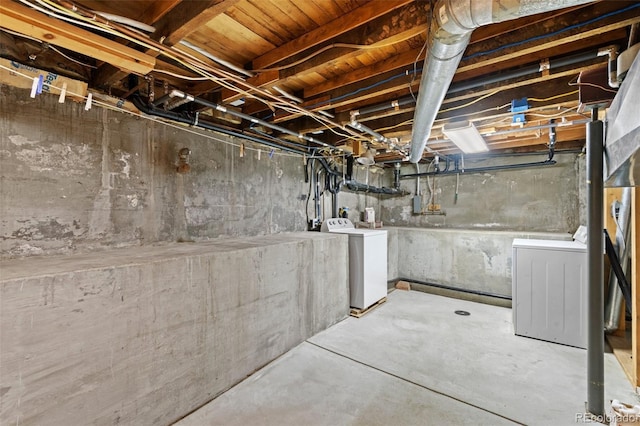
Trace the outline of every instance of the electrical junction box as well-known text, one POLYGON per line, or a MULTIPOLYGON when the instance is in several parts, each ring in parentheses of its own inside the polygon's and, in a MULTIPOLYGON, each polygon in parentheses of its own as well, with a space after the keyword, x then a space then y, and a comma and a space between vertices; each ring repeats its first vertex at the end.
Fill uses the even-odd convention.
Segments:
POLYGON ((512 100, 511 105, 511 112, 514 113, 512 120, 512 125, 520 125, 526 123, 525 113, 529 108, 528 102, 527 98, 523 98, 517 99, 512 100))
POLYGON ((415 195, 412 200, 413 204, 413 214, 422 214, 422 205, 421 196, 419 195, 415 195))

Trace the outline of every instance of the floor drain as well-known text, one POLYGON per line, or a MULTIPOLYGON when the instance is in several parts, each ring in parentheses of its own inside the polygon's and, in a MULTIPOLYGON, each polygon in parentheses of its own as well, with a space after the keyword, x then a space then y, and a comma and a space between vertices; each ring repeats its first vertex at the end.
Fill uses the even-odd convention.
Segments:
POLYGON ((469 316, 470 314, 470 312, 462 310, 457 310, 456 309, 455 314, 463 316, 469 316))

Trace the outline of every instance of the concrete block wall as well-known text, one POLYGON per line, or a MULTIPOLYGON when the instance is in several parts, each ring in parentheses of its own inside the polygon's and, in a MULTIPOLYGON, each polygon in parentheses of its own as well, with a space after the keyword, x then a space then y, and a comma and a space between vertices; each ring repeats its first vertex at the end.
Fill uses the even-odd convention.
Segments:
MULTIPOLYGON (((391 230, 397 240, 396 259, 389 259, 390 265, 395 263, 396 278, 404 278, 446 285, 452 287, 485 292, 507 296, 511 296, 512 290, 512 244, 514 238, 524 238, 566 240, 572 239, 570 234, 529 232, 464 230, 458 229, 427 229, 398 227, 391 230)), ((390 272, 395 271, 390 267, 390 272)))
POLYGON ((209 243, 164 244, 157 247, 128 248, 74 256, 33 257, 1 262, 0 301, 0 424, 101 425, 132 425, 171 424, 302 341, 345 317, 348 312, 348 279, 346 259, 347 237, 339 234, 291 233, 270 236, 221 240, 209 243))

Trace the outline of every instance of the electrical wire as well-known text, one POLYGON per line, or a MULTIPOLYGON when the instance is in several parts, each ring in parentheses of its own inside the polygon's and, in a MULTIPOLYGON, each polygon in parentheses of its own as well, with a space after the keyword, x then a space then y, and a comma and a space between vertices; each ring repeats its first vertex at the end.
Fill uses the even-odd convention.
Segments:
POLYGON ((416 79, 417 75, 417 63, 422 54, 427 47, 430 39, 431 33, 431 27, 433 20, 433 12, 434 2, 433 0, 429 0, 429 7, 430 5, 429 13, 427 21, 427 32, 425 42, 416 57, 413 63, 413 71, 412 78, 408 86, 410 94, 416 103, 417 99, 413 91, 413 85, 416 79))
POLYGON ((576 111, 577 107, 575 108, 569 108, 565 109, 562 111, 555 114, 549 114, 551 115, 536 113, 531 113, 527 112, 526 114, 530 116, 540 117, 547 118, 554 118, 568 113, 569 112, 576 111))
MULTIPOLYGON (((49 11, 38 6, 32 3, 25 0, 17 0, 20 2, 40 12, 52 17, 88 28, 103 31, 113 35, 115 33, 113 30, 101 28, 94 26, 93 23, 79 22, 76 21, 72 18, 70 18, 56 14, 53 9, 49 7, 49 11)), ((64 13, 67 15, 69 13, 64 13)))
MULTIPOLYGON (((430 177, 431 176, 427 175, 427 186, 429 190, 429 200, 427 204, 427 206, 435 204, 434 200, 435 192, 435 175, 433 178, 433 187, 430 181, 430 177)), ((435 156, 431 161, 427 167, 427 173, 429 173, 429 169, 434 165, 435 161, 435 156)))
POLYGON ((71 61, 82 66, 87 67, 93 69, 97 69, 97 67, 93 65, 85 63, 81 61, 75 59, 67 55, 55 47, 56 46, 49 45, 48 47, 62 56, 71 61))
MULTIPOLYGON (((106 20, 107 24, 98 21, 97 15, 92 11, 87 12, 92 18, 85 17, 78 12, 70 10, 50 0, 35 0, 51 9, 58 11, 74 18, 69 21, 79 20, 89 27, 102 30, 126 39, 148 49, 152 50, 177 62, 186 68, 209 79, 224 87, 243 95, 248 98, 255 99, 266 104, 270 109, 274 110, 271 103, 248 91, 254 91, 261 95, 276 99, 278 98, 267 91, 250 85, 243 80, 239 80, 236 76, 230 73, 208 65, 192 55, 174 48, 167 50, 163 46, 157 47, 152 40, 145 41, 140 40, 141 34, 124 27, 117 31, 110 26, 120 27, 117 23, 113 24, 108 19, 102 18, 106 20), (234 82, 249 86, 249 90, 244 90, 224 80, 220 75, 229 78, 234 82), (176 53, 188 58, 191 62, 187 62, 178 57, 176 53), (133 36, 124 33, 131 32, 133 36), (216 76, 211 73, 216 73, 216 76)), ((297 109, 295 103, 288 106, 294 108, 295 112, 308 116, 340 136, 357 139, 360 135, 342 125, 320 115, 309 111, 310 107, 297 109), (337 127, 348 134, 349 136, 338 133, 333 129, 337 127)), ((368 48, 379 48, 398 43, 405 39, 382 44, 368 45, 368 48)), ((53 15, 25 0, 19 0, 47 14, 53 15)))
POLYGON ((464 108, 472 105, 478 102, 494 95, 501 92, 501 90, 495 90, 495 91, 488 93, 473 100, 465 104, 441 110, 438 112, 441 113, 448 112, 464 108))
POLYGON ((575 83, 569 83, 570 86, 576 86, 580 87, 581 86, 585 86, 594 87, 602 90, 605 91, 613 93, 617 93, 617 90, 616 90, 602 86, 597 84, 586 82, 577 82, 575 83))
POLYGON ((276 67, 249 70, 249 72, 260 73, 271 71, 279 71, 293 67, 309 60, 318 55, 334 48, 344 48, 360 50, 377 49, 392 46, 410 39, 416 37, 416 34, 408 34, 400 39, 382 43, 375 43, 371 45, 354 44, 346 43, 333 43, 319 49, 307 56, 292 63, 276 67))
POLYGON ((211 79, 207 77, 192 77, 179 74, 170 71, 159 69, 155 69, 151 72, 155 72, 169 75, 178 78, 190 81, 206 81, 211 79))
MULTIPOLYGON (((130 111, 124 108, 112 105, 106 102, 101 101, 93 97, 91 102, 96 105, 109 110, 130 115, 139 118, 141 118, 183 131, 211 140, 239 148, 246 143, 237 143, 211 135, 206 132, 197 131, 185 125, 180 125, 154 117, 137 112, 130 111)), ((14 74, 23 77, 28 80, 33 80, 33 77, 16 70, 0 64, 0 68, 9 71, 14 74)), ((305 154, 294 154, 283 152, 274 152, 275 155, 290 157, 298 157, 305 154)), ((67 94, 77 98, 86 100, 89 97, 67 90, 67 94)), ((265 148, 257 148, 250 146, 245 146, 245 150, 261 151, 265 148)), ((51 84, 48 86, 61 92, 63 88, 51 84)), ((279 150, 277 147, 272 149, 279 150)), ((248 143, 253 143, 249 141, 248 143)))
POLYGON ((93 65, 82 62, 78 60, 67 55, 54 46, 50 44, 36 38, 23 34, 7 29, 3 28, 0 30, 16 36, 34 41, 39 43, 42 45, 46 45, 45 50, 48 48, 54 51, 69 60, 73 62, 88 68, 97 69, 97 67, 93 65))
MULTIPOLYGON (((365 87, 363 87, 349 93, 326 100, 320 101, 318 103, 308 106, 308 108, 315 108, 325 104, 330 103, 337 102, 348 98, 390 82, 396 79, 406 77, 409 72, 408 70, 400 74, 395 75, 365 87)), ((421 67, 418 71, 422 71, 421 67)))
POLYGON ((391 130, 399 127, 407 125, 412 124, 414 120, 410 119, 394 125, 381 128, 375 129, 376 132, 381 133, 385 131, 391 130))
POLYGON ((527 98, 528 101, 537 102, 544 102, 557 99, 560 98, 573 95, 579 93, 579 89, 574 91, 568 92, 561 94, 545 98, 527 98))
MULTIPOLYGON (((457 106, 438 111, 441 113, 448 112, 464 108, 472 105, 478 102, 494 95, 501 92, 501 90, 497 90, 479 97, 470 102, 457 106)), ((552 100, 572 95, 578 93, 578 90, 569 92, 553 96, 546 98, 527 98, 528 101, 537 102, 543 102, 552 100)), ((511 104, 507 104, 500 107, 496 107, 496 109, 503 108, 511 104)), ((488 110, 494 110, 492 108, 488 110)), ((486 112, 487 110, 482 111, 486 112)))
MULTIPOLYGON (((79 13, 72 12, 62 6, 47 0, 38 0, 54 8, 59 9, 68 15, 74 16, 74 18, 96 25, 100 28, 108 28, 113 33, 148 49, 154 50, 193 71, 208 78, 224 87, 250 98, 255 99, 268 105, 269 102, 247 91, 250 90, 272 99, 277 100, 278 98, 267 91, 250 85, 243 80, 228 72, 208 65, 198 59, 187 53, 173 48, 169 50, 163 46, 157 47, 152 44, 156 43, 151 40, 147 42, 140 40, 140 34, 125 28, 121 28, 120 31, 115 31, 106 25, 96 21, 97 17, 92 11, 93 19, 85 17, 79 13), (220 75, 232 79, 235 83, 247 85, 249 90, 244 90, 221 79, 220 75), (195 63, 186 62, 176 55, 187 57, 195 63), (135 37, 122 33, 124 32, 133 32, 135 37), (215 72, 218 76, 210 74, 215 72)), ((357 136, 357 134, 325 117, 313 113, 307 109, 300 107, 296 109, 298 112, 326 125, 331 125, 339 128, 346 132, 357 136)), ((27 4, 32 4, 24 0, 19 0, 27 4)), ((290 107, 296 107, 292 103, 290 107)), ((38 7, 33 4, 32 7, 38 7)))
MULTIPOLYGON (((400 74, 395 75, 381 81, 331 99, 319 102, 310 106, 309 108, 313 108, 331 102, 337 102, 343 100, 379 86, 390 82, 396 79, 407 76, 412 71, 406 70, 400 74)), ((606 17, 612 16, 635 8, 640 6, 640 4, 616 11, 610 13, 586 22, 569 27, 566 29, 570 29, 573 27, 578 28, 581 26, 590 24, 606 17)), ((474 57, 492 53, 503 49, 511 45, 504 45, 490 51, 480 52, 463 58, 463 60, 470 59, 474 57)), ((541 38, 552 36, 555 33, 549 33, 512 44, 515 45, 521 44, 541 38)), ((415 72, 422 71, 422 67, 413 71, 415 72)), ((439 112, 446 112, 447 110, 439 112)))
POLYGON ((624 13, 634 9, 640 7, 640 3, 628 6, 628 7, 607 13, 583 22, 571 25, 553 32, 547 33, 519 41, 502 45, 496 48, 476 53, 463 57, 463 60, 466 60, 495 53, 501 50, 522 45, 526 43, 552 37, 556 35, 594 23, 618 14, 624 13))

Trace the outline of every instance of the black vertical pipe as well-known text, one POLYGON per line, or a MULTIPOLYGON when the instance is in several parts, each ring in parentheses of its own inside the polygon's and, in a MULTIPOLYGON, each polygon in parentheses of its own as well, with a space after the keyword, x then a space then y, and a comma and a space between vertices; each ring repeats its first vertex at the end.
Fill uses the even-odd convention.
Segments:
POLYGON ((587 223, 588 231, 587 254, 588 305, 587 374, 587 412, 597 416, 605 415, 604 402, 604 312, 603 305, 604 292, 603 285, 603 122, 598 120, 598 111, 595 107, 592 112, 592 121, 586 124, 587 148, 587 208, 588 212, 587 223))

